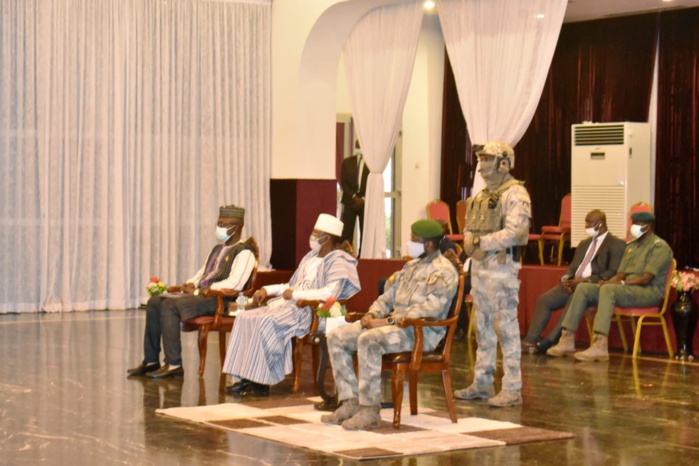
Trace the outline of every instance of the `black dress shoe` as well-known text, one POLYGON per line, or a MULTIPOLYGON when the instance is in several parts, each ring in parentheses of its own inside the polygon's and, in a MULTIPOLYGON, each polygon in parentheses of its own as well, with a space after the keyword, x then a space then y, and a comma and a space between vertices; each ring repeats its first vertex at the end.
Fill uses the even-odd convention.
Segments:
POLYGON ((159 363, 147 364, 144 362, 138 366, 127 370, 128 376, 143 376, 149 373, 157 370, 161 367, 159 363))
POLYGON ((232 385, 225 388, 226 394, 233 395, 239 395, 243 391, 250 387, 253 382, 246 379, 242 379, 242 380, 232 385))
POLYGON ((244 397, 254 397, 269 396, 269 386, 252 382, 250 384, 246 389, 239 392, 239 396, 244 397))
POLYGON ((184 370, 182 366, 178 367, 174 369, 170 369, 169 364, 164 364, 161 368, 155 371, 147 373, 146 377, 158 379, 173 377, 182 377, 184 374, 184 370))

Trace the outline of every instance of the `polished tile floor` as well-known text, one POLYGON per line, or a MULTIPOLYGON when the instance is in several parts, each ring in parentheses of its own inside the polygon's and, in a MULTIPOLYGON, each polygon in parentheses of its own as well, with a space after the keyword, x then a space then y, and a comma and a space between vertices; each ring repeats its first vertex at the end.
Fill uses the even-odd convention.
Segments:
MULTIPOLYGON (((97 465, 225 464, 242 465, 326 465, 351 464, 340 459, 224 431, 171 420, 154 414, 155 408, 236 402, 222 394, 216 335, 210 337, 209 363, 203 380, 197 377, 196 334, 183 334, 186 375, 183 379, 159 381, 127 380, 124 370, 139 362, 144 321, 143 310, 0 316, 0 342, 2 362, 0 369, 0 464, 97 465)), ((476 416, 575 433, 576 439, 368 462, 362 464, 411 465, 452 464, 496 465, 540 464, 545 465, 694 465, 699 463, 699 364, 682 365, 659 358, 641 358, 637 363, 628 357, 615 353, 608 363, 590 364, 523 354, 522 360, 524 406, 502 410, 489 409, 484 403, 457 402, 460 415, 476 416)), ((456 388, 461 388, 471 376, 475 347, 467 342, 459 342, 454 349, 453 379, 456 388)), ((420 404, 437 409, 444 409, 439 377, 425 377, 420 384, 420 404)), ((305 364, 301 395, 313 395, 310 370, 305 364)), ((290 379, 273 388, 271 397, 290 396, 290 379)))

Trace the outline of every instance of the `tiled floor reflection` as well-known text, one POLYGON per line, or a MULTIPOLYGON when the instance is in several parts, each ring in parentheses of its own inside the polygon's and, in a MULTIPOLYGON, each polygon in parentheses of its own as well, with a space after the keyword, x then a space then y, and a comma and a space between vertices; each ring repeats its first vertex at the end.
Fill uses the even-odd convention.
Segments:
MULTIPOLYGON (((109 464, 224 464, 321 465, 353 464, 336 458, 217 429, 198 426, 154 415, 156 407, 211 405, 235 400, 222 395, 216 336, 212 334, 206 373, 201 381, 197 375, 198 358, 195 334, 183 334, 185 379, 159 381, 126 379, 125 370, 140 361, 144 320, 143 310, 46 315, 0 315, 2 362, 0 369, 0 464, 100 465, 109 464)), ((590 364, 523 354, 522 361, 524 406, 516 409, 494 410, 481 403, 458 402, 459 414, 575 433, 575 439, 370 462, 360 464, 405 465, 459 464, 492 465, 539 464, 543 465, 654 464, 694 465, 699 463, 699 364, 680 365, 660 358, 643 358, 636 363, 628 357, 616 353, 608 363, 590 364)), ((461 388, 470 379, 475 347, 467 342, 456 343, 453 376, 455 388, 461 388)), ((444 410, 440 380, 437 376, 420 380, 420 406, 444 410)), ((314 395, 309 364, 305 364, 301 397, 314 395)), ((272 389, 271 399, 291 396, 289 379, 272 389)), ((390 392, 388 384, 383 384, 386 397, 390 392)))

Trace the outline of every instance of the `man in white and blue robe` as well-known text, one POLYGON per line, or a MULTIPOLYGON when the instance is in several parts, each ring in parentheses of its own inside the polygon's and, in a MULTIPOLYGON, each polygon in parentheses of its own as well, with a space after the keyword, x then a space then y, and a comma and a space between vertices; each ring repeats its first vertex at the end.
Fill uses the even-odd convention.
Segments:
POLYGON ((271 296, 278 297, 268 302, 266 306, 245 312, 237 316, 230 338, 226 357, 222 371, 241 381, 225 389, 227 393, 243 396, 268 394, 269 386, 281 382, 293 369, 291 338, 306 336, 310 330, 313 308, 298 308, 296 301, 335 298, 340 301, 348 299, 360 290, 355 257, 339 248, 343 225, 340 220, 327 214, 320 214, 310 239, 311 250, 302 260, 289 283, 266 286, 256 292, 252 299, 257 304, 271 296))

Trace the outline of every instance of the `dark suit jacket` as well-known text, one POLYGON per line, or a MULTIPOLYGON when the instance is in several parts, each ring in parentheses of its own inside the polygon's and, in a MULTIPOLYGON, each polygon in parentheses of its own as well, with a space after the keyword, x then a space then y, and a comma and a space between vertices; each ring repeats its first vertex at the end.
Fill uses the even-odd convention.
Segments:
MULTIPOLYGON (((604 240, 597 250, 591 262, 591 271, 592 275, 589 278, 592 283, 596 283, 600 280, 607 280, 615 276, 622 259, 626 245, 626 242, 614 236, 609 231, 604 240)), ((582 263, 589 246, 593 239, 589 237, 579 243, 572 262, 565 275, 569 277, 574 276, 578 268, 582 263)))
POLYGON ((341 203, 347 205, 352 205, 352 198, 355 194, 360 197, 365 197, 367 179, 370 172, 366 164, 366 160, 363 167, 361 189, 359 189, 358 176, 358 157, 354 155, 343 160, 341 174, 341 187, 343 192, 342 196, 341 203))

